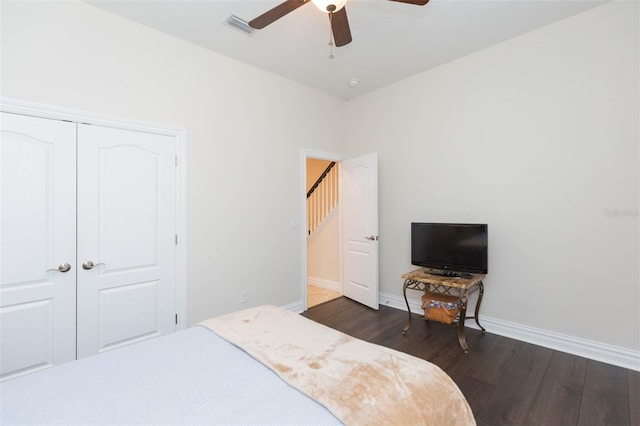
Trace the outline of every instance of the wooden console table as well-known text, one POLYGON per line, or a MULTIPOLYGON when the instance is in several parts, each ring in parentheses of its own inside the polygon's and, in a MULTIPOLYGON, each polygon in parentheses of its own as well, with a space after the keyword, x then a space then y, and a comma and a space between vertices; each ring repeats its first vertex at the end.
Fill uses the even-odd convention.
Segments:
POLYGON ((430 274, 425 268, 421 268, 401 275, 404 280, 403 293, 409 317, 407 324, 403 329, 402 333, 404 336, 412 324, 411 311, 407 297, 407 289, 418 290, 424 292, 430 292, 448 295, 458 298, 460 306, 460 310, 457 320, 458 338, 460 346, 465 353, 468 353, 468 346, 466 342, 464 325, 466 319, 474 319, 484 334, 485 330, 480 324, 478 318, 479 311, 483 296, 484 288, 482 281, 486 275, 480 274, 473 274, 471 278, 459 278, 435 275, 430 274), (479 291, 478 299, 475 308, 474 316, 466 316, 467 306, 469 295, 476 291, 479 291))

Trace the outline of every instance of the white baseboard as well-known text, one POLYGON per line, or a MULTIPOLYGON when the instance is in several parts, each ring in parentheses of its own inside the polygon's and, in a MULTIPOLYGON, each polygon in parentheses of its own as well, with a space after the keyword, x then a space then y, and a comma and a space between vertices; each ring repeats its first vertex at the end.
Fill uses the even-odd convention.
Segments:
POLYGON ((301 300, 296 302, 294 302, 283 306, 281 307, 285 309, 293 312, 299 314, 304 312, 302 301, 301 300))
MULTIPOLYGON (((381 292, 379 294, 379 304, 401 310, 407 311, 406 303, 403 297, 381 292)), ((407 298, 411 309, 411 312, 416 313, 422 312, 421 301, 413 299, 407 298)))
MULTIPOLYGON (((342 293, 342 289, 339 282, 335 281, 328 280, 315 277, 307 277, 307 284, 308 284, 342 293)), ((304 312, 303 304, 301 300, 283 306, 283 308, 299 314, 304 312)))
POLYGON ((334 291, 343 292, 339 282, 315 277, 307 276, 307 284, 334 291))
MULTIPOLYGON (((480 315, 480 321, 488 332, 575 355, 637 371, 640 371, 640 352, 624 348, 541 329, 480 315)), ((401 310, 407 311, 407 307, 403 297, 385 293, 379 293, 379 304, 401 310)), ((411 312, 418 313, 422 312, 420 300, 408 299, 411 312)), ((465 324, 473 329, 480 329, 472 320, 465 324)))

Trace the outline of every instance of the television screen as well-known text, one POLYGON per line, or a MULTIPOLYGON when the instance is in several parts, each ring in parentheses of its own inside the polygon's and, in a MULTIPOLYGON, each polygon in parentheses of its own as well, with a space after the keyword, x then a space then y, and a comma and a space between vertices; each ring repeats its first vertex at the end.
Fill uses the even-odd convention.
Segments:
POLYGON ((413 222, 411 226, 411 264, 444 271, 447 275, 452 272, 488 273, 488 224, 419 223, 413 222))

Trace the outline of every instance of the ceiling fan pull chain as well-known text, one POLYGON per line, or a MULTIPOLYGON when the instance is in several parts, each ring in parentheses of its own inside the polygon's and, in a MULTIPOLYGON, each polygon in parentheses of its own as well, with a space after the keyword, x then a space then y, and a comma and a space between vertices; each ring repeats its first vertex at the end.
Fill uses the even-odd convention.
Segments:
POLYGON ((330 27, 329 29, 330 37, 328 45, 330 46, 330 53, 329 57, 330 59, 334 59, 333 48, 334 44, 333 37, 333 30, 332 32, 333 24, 333 13, 329 12, 330 27))

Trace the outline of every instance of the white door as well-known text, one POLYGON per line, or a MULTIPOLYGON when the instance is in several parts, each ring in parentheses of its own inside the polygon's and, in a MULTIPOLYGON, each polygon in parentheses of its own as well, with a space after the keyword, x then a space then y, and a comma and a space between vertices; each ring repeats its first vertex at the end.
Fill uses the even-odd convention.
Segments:
POLYGON ((378 216, 377 153, 372 153, 357 158, 346 160, 341 163, 341 170, 343 230, 343 292, 345 296, 374 309, 379 309, 378 298, 378 216))
POLYGON ((175 137, 88 125, 78 125, 78 132, 78 318, 78 358, 163 334, 176 330, 175 278, 176 230, 175 137))
POLYGON ((76 359, 76 252, 75 248, 76 226, 76 125, 72 123, 11 114, 1 113, 0 165, 1 169, 0 264, 0 378, 5 379, 76 359))

